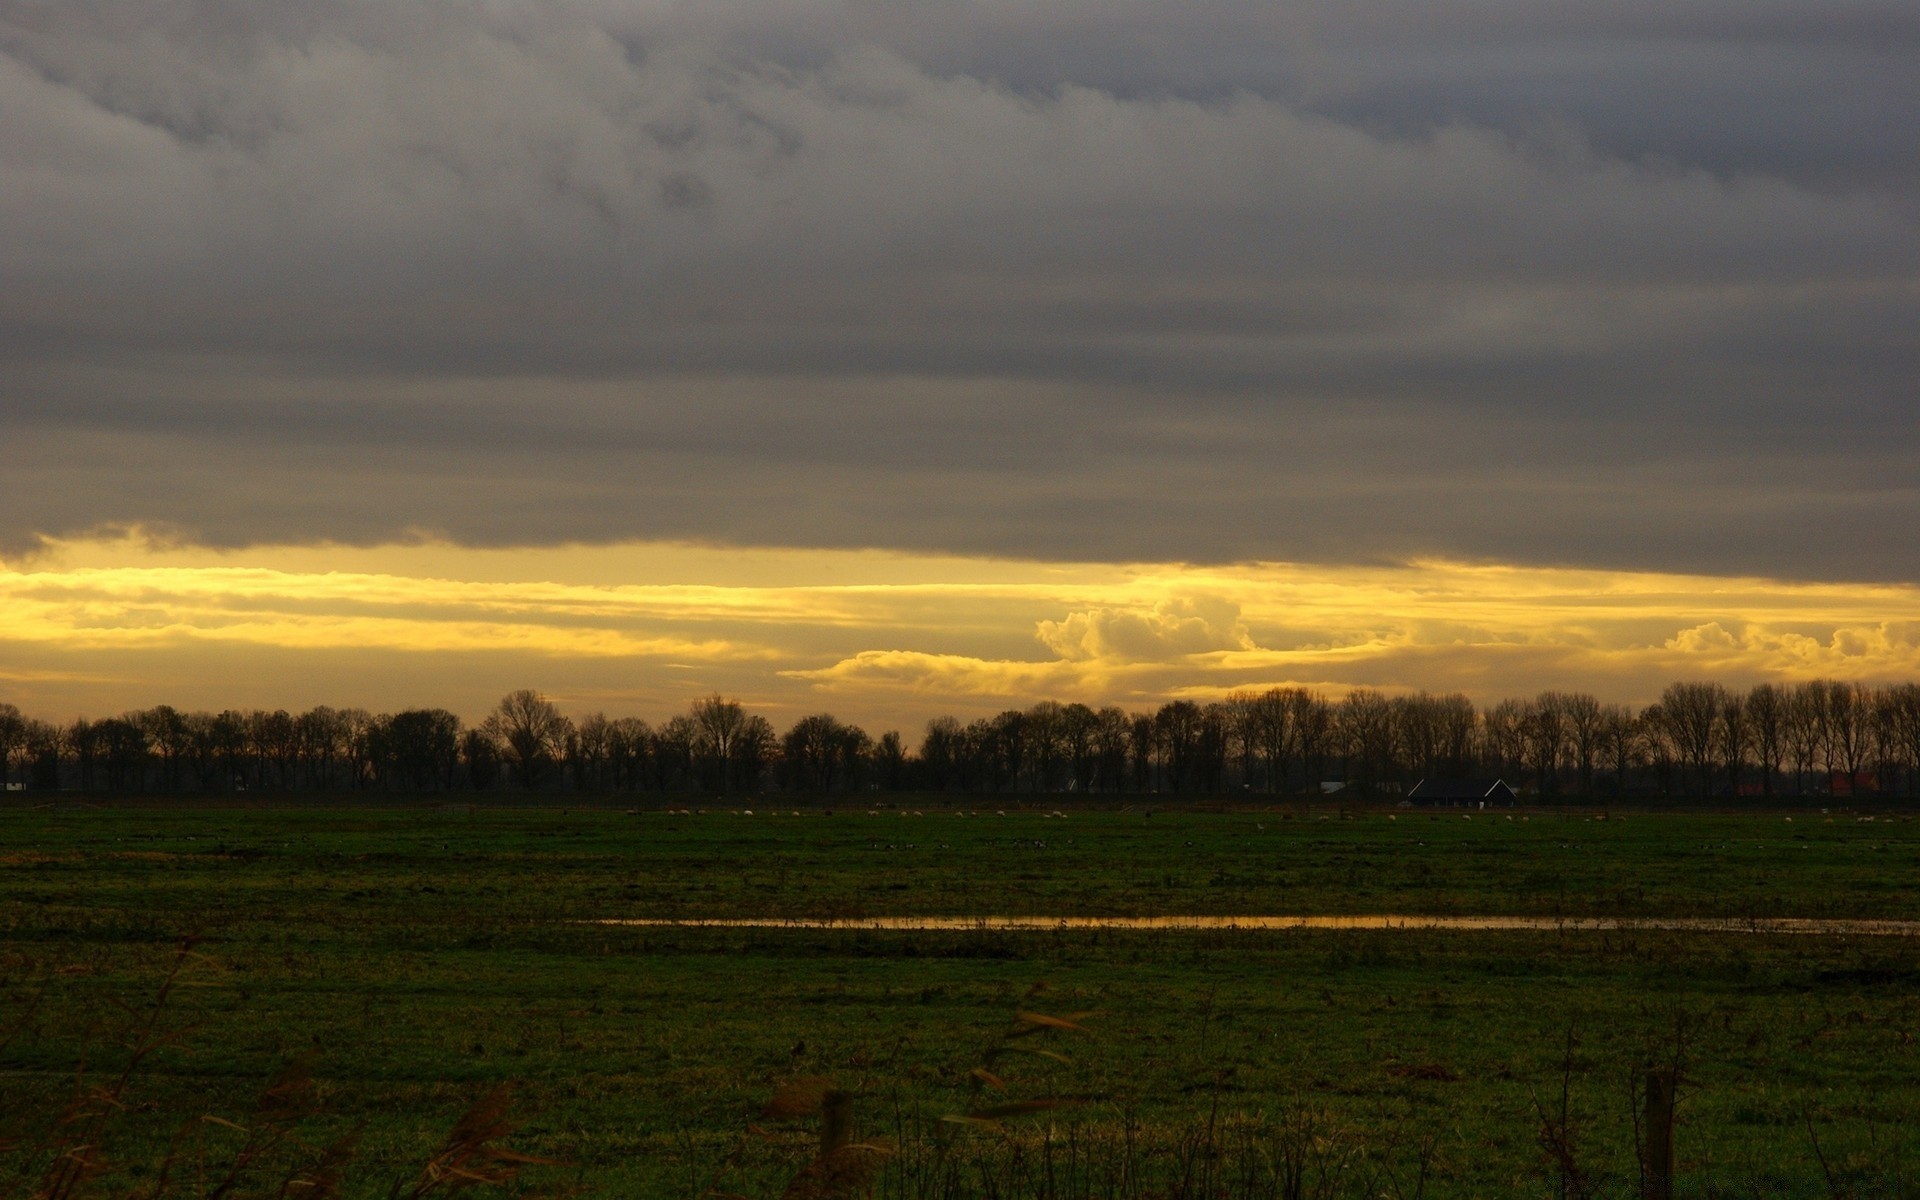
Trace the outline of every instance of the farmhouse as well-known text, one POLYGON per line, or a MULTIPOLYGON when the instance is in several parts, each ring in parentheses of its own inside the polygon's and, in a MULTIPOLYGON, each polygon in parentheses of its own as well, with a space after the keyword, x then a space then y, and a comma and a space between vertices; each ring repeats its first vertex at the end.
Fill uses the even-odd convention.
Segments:
POLYGON ((1496 806, 1511 807, 1516 801, 1516 793, 1502 780, 1466 780, 1422 779, 1408 794, 1408 800, 1416 806, 1458 806, 1479 807, 1496 806))

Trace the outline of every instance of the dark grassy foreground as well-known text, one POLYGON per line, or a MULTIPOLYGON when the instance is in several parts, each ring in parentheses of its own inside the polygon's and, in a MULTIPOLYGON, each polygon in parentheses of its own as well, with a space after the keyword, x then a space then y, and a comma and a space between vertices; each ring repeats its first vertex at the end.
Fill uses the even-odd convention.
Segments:
MULTIPOLYGON (((146 1057, 106 1128, 105 1196, 150 1189, 171 1154, 170 1195, 211 1192, 248 1136, 205 1115, 258 1131, 261 1088, 290 1061, 311 1069, 314 1098, 283 1122, 310 1146, 357 1130, 341 1192, 381 1196, 432 1158, 461 1110, 496 1081, 517 1081, 515 1148, 568 1164, 527 1169, 515 1186, 621 1196, 776 1195, 809 1157, 812 1119, 762 1120, 761 1108, 785 1080, 821 1076, 857 1093, 858 1136, 896 1144, 874 1184, 883 1195, 1407 1195, 1461 1195, 1554 1194, 1564 1173, 1541 1144, 1565 1135, 1576 1170, 1633 1182, 1633 1084, 1645 1067, 1680 1060, 1682 1173, 1727 1195, 1914 1194, 1920 1165, 1920 952, 1900 938, 1718 938, 1672 934, 1247 933, 921 934, 652 930, 577 924, 601 916, 1415 912, 1920 917, 1920 824, 1847 815, 1501 815, 1071 812, 788 815, 432 807, 0 808, 0 1033, 0 1110, 18 1144, 0 1155, 0 1195, 32 1194, 44 1124, 72 1095, 77 1064, 101 1081, 127 1061, 121 1035, 148 1010, 185 934, 201 936, 156 1026, 182 1034, 146 1057), (1087 1019, 1017 1041, 1065 1056, 997 1053, 998 1040, 1021 1009, 1087 1019), (936 1119, 1039 1096, 1086 1100, 990 1124, 936 1119)), ((236 1194, 266 1194, 303 1155, 290 1141, 269 1151, 236 1194)))

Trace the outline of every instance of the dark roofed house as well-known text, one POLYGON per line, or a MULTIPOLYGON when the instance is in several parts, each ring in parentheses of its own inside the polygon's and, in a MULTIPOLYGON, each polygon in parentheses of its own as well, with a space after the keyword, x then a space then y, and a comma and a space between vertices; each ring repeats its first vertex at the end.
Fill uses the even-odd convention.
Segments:
POLYGON ((1457 806, 1480 807, 1495 806, 1510 807, 1516 803, 1516 793, 1502 780, 1462 780, 1422 779, 1408 794, 1408 801, 1419 806, 1457 806))

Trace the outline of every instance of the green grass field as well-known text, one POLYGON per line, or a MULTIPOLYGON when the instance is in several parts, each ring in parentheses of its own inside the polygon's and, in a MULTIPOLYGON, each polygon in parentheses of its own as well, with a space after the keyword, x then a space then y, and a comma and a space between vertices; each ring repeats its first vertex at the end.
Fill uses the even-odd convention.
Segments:
MULTIPOLYGON (((620 1196, 774 1195, 810 1157, 811 1123, 760 1117, 783 1081, 822 1077, 856 1093, 857 1134, 895 1147, 872 1186, 882 1195, 1279 1195, 1296 1160, 1332 1181, 1323 1195, 1551 1195, 1560 1182, 1540 1135, 1560 1128, 1562 1087, 1577 1169, 1632 1181, 1634 1086, 1645 1067, 1679 1060, 1683 1082, 1677 1139, 1682 1176, 1726 1194, 1909 1194, 1920 1159, 1920 954, 1911 938, 1710 936, 1672 933, 1199 932, 955 933, 650 929, 587 924, 605 917, 1416 913, 1920 918, 1920 825, 1900 816, 1526 813, 1109 812, 782 810, 694 814, 485 806, 0 808, 0 1068, 13 1148, 0 1156, 0 1195, 33 1194, 50 1119, 74 1093, 76 1066, 104 1080, 126 1060, 125 1031, 148 1011, 184 935, 199 937, 156 1027, 180 1034, 143 1060, 111 1120, 95 1195, 137 1194, 169 1163, 168 1195, 201 1195, 258 1127, 261 1088, 290 1061, 309 1064, 315 1107, 291 1125, 308 1145, 357 1132, 342 1193, 380 1196, 421 1169, 467 1104, 497 1081, 516 1083, 514 1147, 564 1164, 529 1168, 513 1186, 620 1196), (1018 1042, 1062 1057, 995 1052, 1020 1010, 1093 1016, 1018 1042), (991 1125, 938 1119, 1037 1096, 1077 1101, 991 1125)), ((301 1152, 289 1143, 264 1156, 234 1195, 278 1179, 301 1152)))

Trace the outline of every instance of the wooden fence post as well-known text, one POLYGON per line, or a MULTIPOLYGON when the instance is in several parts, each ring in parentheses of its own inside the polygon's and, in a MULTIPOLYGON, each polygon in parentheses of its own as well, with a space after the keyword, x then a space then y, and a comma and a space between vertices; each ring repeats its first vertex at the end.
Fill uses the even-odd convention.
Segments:
POLYGON ((1675 1072, 1670 1068, 1656 1068, 1647 1072, 1645 1080, 1644 1117, 1646 1140, 1644 1171, 1644 1200, 1672 1200, 1674 1157, 1673 1137, 1676 1090, 1675 1072))

